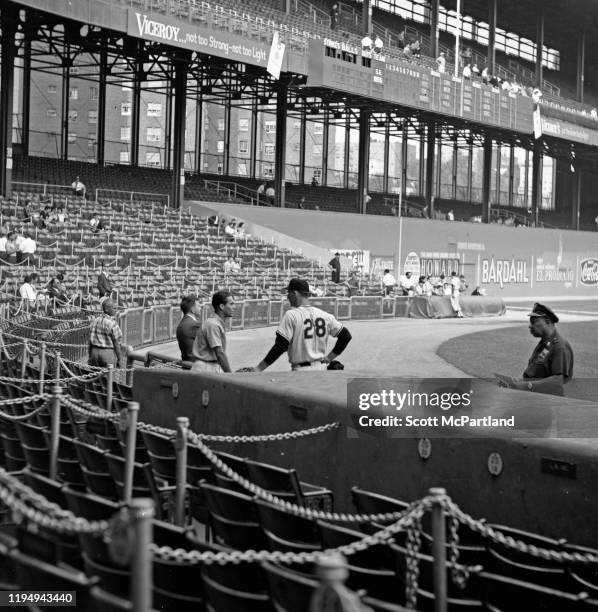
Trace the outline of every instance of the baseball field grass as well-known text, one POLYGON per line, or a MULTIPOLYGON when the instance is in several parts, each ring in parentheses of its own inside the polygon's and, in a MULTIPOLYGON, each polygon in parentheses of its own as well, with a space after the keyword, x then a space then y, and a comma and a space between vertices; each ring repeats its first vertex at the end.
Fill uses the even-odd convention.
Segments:
MULTIPOLYGON (((538 340, 530 335, 527 325, 477 332, 453 338, 441 344, 437 352, 440 357, 469 374, 478 377, 489 377, 494 372, 520 377, 538 340)), ((574 381, 567 386, 567 396, 597 401, 596 386, 593 382, 598 380, 598 321, 558 323, 557 329, 571 344, 574 354, 574 381)))

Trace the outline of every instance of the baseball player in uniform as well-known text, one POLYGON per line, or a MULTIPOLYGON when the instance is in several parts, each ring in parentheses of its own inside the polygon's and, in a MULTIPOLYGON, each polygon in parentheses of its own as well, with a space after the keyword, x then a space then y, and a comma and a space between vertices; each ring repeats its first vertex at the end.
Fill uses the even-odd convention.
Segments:
POLYGON ((350 332, 331 314, 309 304, 310 292, 308 282, 300 279, 291 279, 287 288, 287 296, 292 308, 285 313, 276 332, 275 343, 261 362, 249 371, 263 371, 278 359, 284 352, 288 353, 290 365, 293 371, 304 371, 323 370, 342 353, 352 338, 350 332), (330 336, 337 338, 336 343, 331 352, 327 353, 327 343, 330 336))

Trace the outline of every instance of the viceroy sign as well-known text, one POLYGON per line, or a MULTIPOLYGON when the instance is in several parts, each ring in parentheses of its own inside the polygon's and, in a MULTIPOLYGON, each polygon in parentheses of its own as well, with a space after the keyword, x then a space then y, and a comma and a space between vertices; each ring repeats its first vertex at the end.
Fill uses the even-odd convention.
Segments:
POLYGON ((598 285, 598 259, 592 258, 588 258, 580 261, 580 284, 587 286, 593 286, 598 285))

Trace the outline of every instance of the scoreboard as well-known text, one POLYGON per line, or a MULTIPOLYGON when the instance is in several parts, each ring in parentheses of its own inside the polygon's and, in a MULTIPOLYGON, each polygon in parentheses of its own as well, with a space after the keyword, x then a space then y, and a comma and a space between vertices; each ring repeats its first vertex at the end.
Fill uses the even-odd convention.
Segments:
POLYGON ((517 94, 508 93, 477 80, 469 80, 436 71, 405 59, 388 58, 382 54, 365 51, 350 44, 324 39, 310 41, 309 61, 307 86, 340 90, 350 94, 371 98, 400 106, 419 109, 442 115, 465 119, 477 123, 530 134, 533 130, 533 104, 531 99, 517 94))

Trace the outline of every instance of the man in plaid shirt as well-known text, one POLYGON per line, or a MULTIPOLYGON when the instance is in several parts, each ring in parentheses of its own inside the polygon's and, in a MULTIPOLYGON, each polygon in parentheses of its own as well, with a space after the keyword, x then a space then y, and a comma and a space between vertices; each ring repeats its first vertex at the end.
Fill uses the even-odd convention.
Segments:
POLYGON ((88 364, 94 366, 101 367, 105 367, 110 364, 116 367, 121 367, 123 360, 121 348, 122 332, 114 317, 116 309, 113 301, 107 298, 102 304, 103 314, 92 321, 90 331, 89 354, 88 364))

